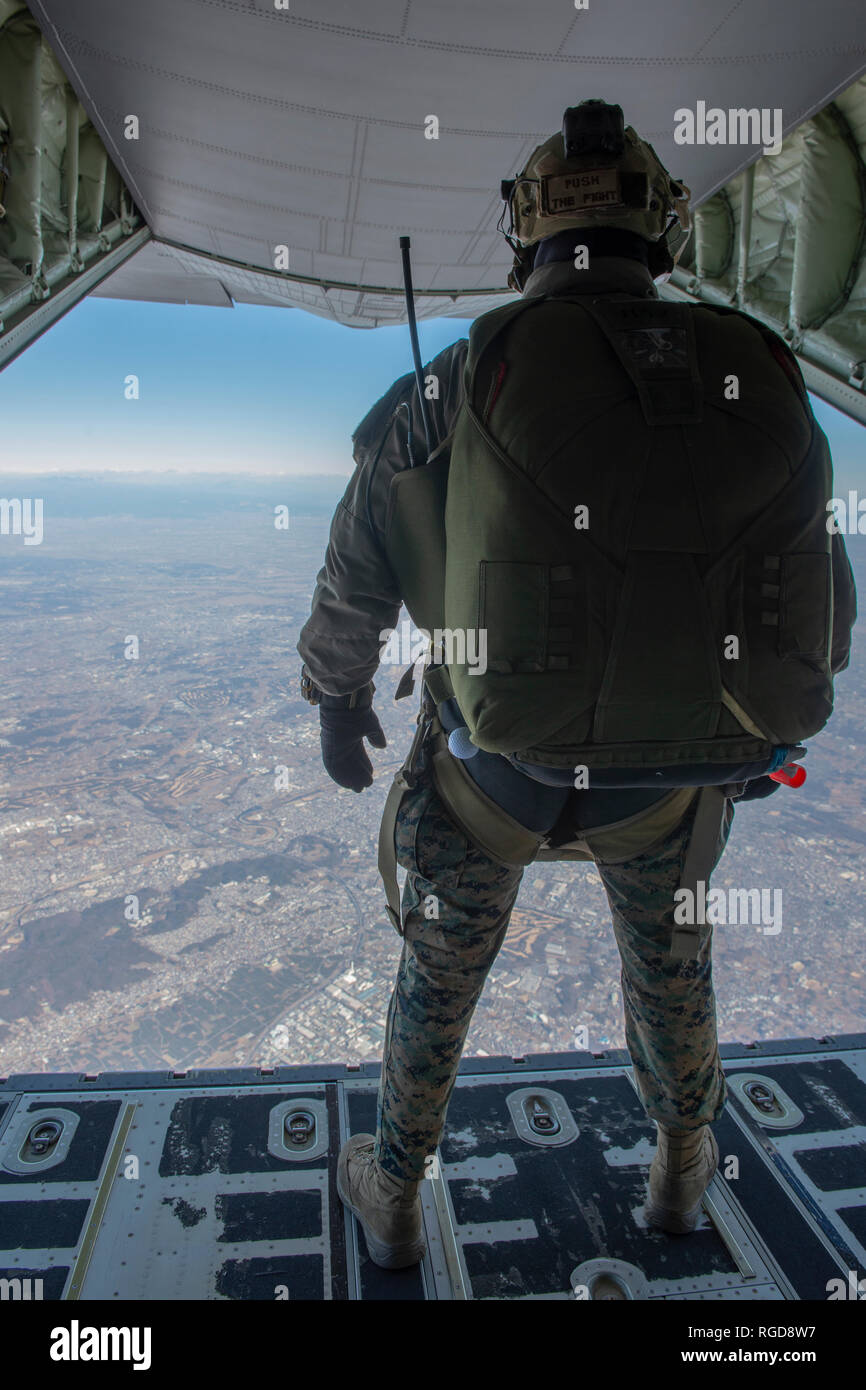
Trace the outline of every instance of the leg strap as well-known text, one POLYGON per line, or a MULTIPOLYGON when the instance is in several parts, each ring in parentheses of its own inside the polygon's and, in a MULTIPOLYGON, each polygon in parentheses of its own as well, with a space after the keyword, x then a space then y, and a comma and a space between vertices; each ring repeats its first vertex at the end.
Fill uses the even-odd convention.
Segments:
POLYGON ((387 905, 385 911, 399 935, 403 935, 399 884, 397 876, 397 863, 395 838, 398 810, 409 784, 402 768, 396 775, 387 796, 380 828, 378 848, 378 869, 383 882, 387 905))
MULTIPOLYGON (((706 786, 699 790, 695 819, 684 863, 680 887, 691 891, 693 908, 706 901, 706 888, 715 863, 727 802, 726 789, 718 786, 706 786), (698 883, 703 883, 703 892, 698 892, 698 883)), ((707 930, 706 925, 694 920, 693 924, 675 924, 670 949, 670 957, 681 959, 696 959, 707 930)), ((697 919, 697 912, 693 910, 692 916, 697 919)))
POLYGON ((397 875, 397 860, 395 838, 399 808, 406 791, 414 787, 416 782, 415 767, 422 744, 430 729, 430 713, 422 702, 415 733, 406 760, 396 775, 387 796, 380 826, 378 848, 378 866, 386 897, 386 912, 396 931, 402 938, 403 930, 399 885, 397 875))

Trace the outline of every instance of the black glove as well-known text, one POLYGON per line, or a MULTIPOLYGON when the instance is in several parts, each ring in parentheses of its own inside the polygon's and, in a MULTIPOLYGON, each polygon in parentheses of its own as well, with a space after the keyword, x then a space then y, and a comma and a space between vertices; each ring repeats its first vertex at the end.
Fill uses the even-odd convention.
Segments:
POLYGON ((359 793, 373 783, 373 770, 363 742, 365 736, 374 747, 383 748, 387 746, 386 739, 378 719, 371 705, 358 708, 328 708, 320 702, 321 745, 323 762, 328 775, 339 785, 359 793))
POLYGON ((744 792, 739 796, 732 799, 736 802, 766 798, 778 790, 781 784, 777 781, 773 780, 768 774, 748 781, 744 792))

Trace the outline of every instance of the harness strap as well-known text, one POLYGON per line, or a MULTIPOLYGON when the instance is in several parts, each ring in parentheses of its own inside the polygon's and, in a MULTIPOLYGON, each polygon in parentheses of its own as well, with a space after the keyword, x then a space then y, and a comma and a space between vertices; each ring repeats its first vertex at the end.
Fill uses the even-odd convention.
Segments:
POLYGON ((533 861, 546 836, 528 829, 517 821, 474 782, 462 762, 451 754, 440 720, 434 715, 431 726, 432 742, 432 774, 434 786, 450 816, 468 838, 495 862, 511 868, 525 866, 533 861))
MULTIPOLYGON (((401 938, 404 933, 400 896, 395 838, 399 808, 406 791, 416 785, 415 765, 424 739, 431 737, 431 766, 434 785, 454 822, 494 861, 514 867, 533 862, 546 838, 523 827, 478 788, 459 761, 451 756, 439 717, 422 703, 415 734, 404 764, 396 774, 385 803, 378 841, 378 866, 385 890, 387 915, 401 938)), ((728 798, 734 787, 730 785, 699 788, 695 817, 679 886, 692 892, 693 902, 698 901, 698 883, 707 884, 714 866, 728 798)), ((706 934, 706 925, 697 922, 674 925, 670 951, 671 959, 696 959, 706 934)), ((450 681, 444 668, 433 668, 425 673, 424 683, 432 696, 434 686, 440 698, 448 698, 450 681)), ((540 858, 558 858, 556 851, 542 852, 540 858)), ((595 858, 590 847, 578 857, 595 858)))
POLYGON ((399 935, 403 935, 395 840, 398 809, 408 785, 401 769, 396 775, 387 796, 380 828, 378 847, 378 869, 383 882, 386 899, 386 913, 399 935))
MULTIPOLYGON (((699 793, 695 818, 681 877, 680 888, 691 891, 693 903, 697 900, 697 886, 700 881, 707 884, 714 865, 727 802, 726 788, 715 786, 702 787, 699 793)), ((708 929, 696 921, 690 924, 675 924, 669 954, 674 959, 696 959, 708 929)))
MULTIPOLYGON (((428 694, 437 705, 453 693, 447 667, 433 666, 425 670, 421 684, 421 703, 418 714, 416 731, 404 763, 396 774, 387 796, 380 825, 378 845, 378 867, 385 891, 387 915, 401 938, 404 930, 397 872, 398 867, 395 842, 398 813, 405 792, 415 786, 415 765, 423 742, 434 723, 440 734, 441 725, 428 704, 428 694)), ((409 693, 414 689, 414 662, 404 673, 399 684, 396 699, 409 693)))
POLYGON ((403 765, 396 774, 386 799, 379 833, 378 850, 378 869, 383 882, 386 899, 386 912, 398 935, 403 936, 403 927, 399 885, 397 875, 397 861, 395 840, 398 811, 406 791, 415 786, 414 766, 419 752, 430 725, 430 717, 423 704, 418 715, 416 730, 408 753, 403 765))

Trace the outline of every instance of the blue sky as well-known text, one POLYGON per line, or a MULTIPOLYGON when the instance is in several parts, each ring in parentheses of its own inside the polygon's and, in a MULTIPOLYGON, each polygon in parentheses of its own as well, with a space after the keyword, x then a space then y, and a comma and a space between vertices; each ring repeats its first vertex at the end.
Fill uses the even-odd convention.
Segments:
MULTIPOLYGON (((300 311, 242 305, 229 309, 144 303, 94 298, 83 301, 0 374, 0 418, 2 422, 0 473, 144 471, 349 474, 352 470, 351 433, 371 405, 412 365, 408 327, 354 330, 300 311), (140 399, 126 400, 123 381, 131 373, 140 379, 140 399)), ((813 406, 833 448, 837 493, 864 486, 864 429, 813 397, 813 406)), ((439 318, 418 324, 424 361, 469 331, 469 320, 439 318)))
MULTIPOLYGON (((87 472, 107 469, 250 473, 352 473, 351 433, 372 404, 413 365, 408 326, 354 330, 302 311, 240 305, 231 309, 144 303, 94 298, 83 301, 0 374, 0 417, 3 421, 0 472, 87 472), (139 376, 139 400, 126 400, 123 382, 130 373, 139 376)), ((469 331, 467 320, 440 319, 421 322, 418 329, 424 361, 469 331)))

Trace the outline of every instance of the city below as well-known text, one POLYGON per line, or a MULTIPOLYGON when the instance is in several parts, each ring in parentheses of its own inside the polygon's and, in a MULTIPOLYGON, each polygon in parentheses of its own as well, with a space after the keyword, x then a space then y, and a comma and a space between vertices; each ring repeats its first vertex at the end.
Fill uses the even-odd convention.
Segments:
MULTIPOLYGON (((399 668, 380 667, 375 701, 389 747, 371 751, 377 779, 362 796, 337 788, 321 767, 317 713, 299 697, 297 640, 326 548, 330 513, 343 488, 335 478, 333 503, 291 513, 288 529, 274 526, 274 509, 288 500, 272 479, 247 506, 175 506, 174 515, 134 515, 121 509, 122 484, 109 486, 102 515, 54 515, 47 490, 43 543, 24 547, 21 537, 0 536, 0 658, 4 695, 0 717, 0 1072, 128 1070, 379 1060, 401 942, 386 916, 375 848, 385 795, 411 738, 418 697, 393 702, 399 668)), ((856 645, 850 668, 837 681, 837 713, 809 748, 807 784, 737 808, 729 845, 712 881, 717 888, 777 890, 783 911, 778 929, 751 922, 716 927, 713 957, 721 1041, 829 1035, 866 1029, 863 953, 866 774, 858 755, 866 716, 866 671, 856 645)), ((508 933, 471 1025, 465 1054, 514 1056, 579 1048, 598 1052, 624 1045, 619 960, 603 886, 593 864, 558 862, 528 868, 508 933)), ((866 592, 866 572, 851 544, 858 587, 866 592)))

